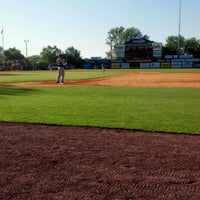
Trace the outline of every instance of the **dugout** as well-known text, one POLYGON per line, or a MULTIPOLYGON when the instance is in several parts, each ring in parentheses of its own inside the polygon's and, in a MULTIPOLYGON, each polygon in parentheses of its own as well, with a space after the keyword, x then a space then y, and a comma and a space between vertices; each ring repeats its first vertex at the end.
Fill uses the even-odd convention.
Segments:
POLYGON ((91 57, 91 59, 87 60, 88 61, 84 63, 83 66, 84 69, 101 69, 101 66, 103 63, 106 68, 111 68, 111 61, 108 59, 103 59, 99 57, 91 57))

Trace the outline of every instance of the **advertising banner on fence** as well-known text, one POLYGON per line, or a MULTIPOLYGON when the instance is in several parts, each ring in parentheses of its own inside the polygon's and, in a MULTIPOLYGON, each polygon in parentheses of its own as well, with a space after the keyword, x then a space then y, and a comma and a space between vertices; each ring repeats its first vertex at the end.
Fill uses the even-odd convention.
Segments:
POLYGON ((193 63, 193 67, 196 68, 200 68, 200 61, 197 61, 193 63))
POLYGON ((171 63, 171 68, 181 68, 182 67, 182 63, 179 61, 174 61, 172 62, 171 63))
POLYGON ((156 69, 160 68, 160 63, 158 62, 151 62, 150 64, 150 68, 158 68, 156 69))
POLYGON ((119 69, 120 67, 120 63, 111 63, 111 68, 114 69, 119 69))
POLYGON ((128 63, 121 63, 121 68, 124 69, 129 69, 130 68, 130 64, 128 63))
POLYGON ((161 68, 171 68, 171 66, 170 62, 161 62, 160 64, 161 68))
POLYGON ((193 68, 193 62, 189 61, 186 61, 182 62, 182 68, 193 68))
POLYGON ((142 69, 149 68, 149 63, 140 63, 140 68, 142 69))
POLYGON ((131 63, 130 64, 130 68, 136 69, 140 68, 140 63, 138 62, 133 62, 131 63))

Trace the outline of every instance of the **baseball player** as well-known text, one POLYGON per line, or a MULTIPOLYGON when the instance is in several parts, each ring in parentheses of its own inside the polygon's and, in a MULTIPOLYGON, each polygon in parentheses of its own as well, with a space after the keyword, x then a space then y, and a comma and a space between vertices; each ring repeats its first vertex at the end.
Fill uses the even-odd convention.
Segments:
POLYGON ((101 67, 102 69, 103 74, 105 71, 105 65, 106 64, 102 63, 101 67))
POLYGON ((65 60, 63 59, 61 54, 60 54, 57 59, 56 61, 57 67, 58 65, 58 70, 57 83, 64 84, 65 72, 65 67, 64 69, 66 62, 65 64, 65 60))

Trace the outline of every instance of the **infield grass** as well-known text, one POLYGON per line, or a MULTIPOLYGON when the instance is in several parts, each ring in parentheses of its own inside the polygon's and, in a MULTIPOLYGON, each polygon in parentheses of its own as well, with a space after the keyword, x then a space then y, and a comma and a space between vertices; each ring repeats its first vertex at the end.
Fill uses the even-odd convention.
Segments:
MULTIPOLYGON (((56 81, 57 75, 57 71, 55 70, 51 71, 18 71, 0 72, 0 83, 28 82, 47 81, 56 81)), ((66 70, 66 75, 65 79, 68 80, 76 80, 87 79, 103 77, 119 75, 120 73, 120 71, 112 70, 111 69, 109 73, 102 73, 101 70, 66 70)))
MULTIPOLYGON (((200 88, 134 88, 83 86, 78 86, 45 88, 0 86, 0 121, 13 122, 38 123, 47 124, 82 126, 87 126, 130 129, 150 131, 163 132, 179 133, 200 134, 200 88)), ((87 73, 86 75, 73 75, 78 79, 88 77, 92 78, 100 75, 87 73)), ((14 82, 19 81, 18 77, 22 75, 13 76, 12 77, 14 82)), ((42 73, 37 72, 41 77, 47 73, 42 73)), ((114 71, 112 75, 117 75, 114 71)), ((20 81, 24 81, 23 77, 20 81)), ((52 77, 55 78, 55 73, 52 77)))

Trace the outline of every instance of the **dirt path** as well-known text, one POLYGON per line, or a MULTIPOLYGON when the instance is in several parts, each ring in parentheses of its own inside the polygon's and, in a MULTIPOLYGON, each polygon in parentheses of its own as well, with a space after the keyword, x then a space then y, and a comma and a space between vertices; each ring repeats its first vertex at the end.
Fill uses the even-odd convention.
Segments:
POLYGON ((169 134, 140 132, 115 129, 108 129, 56 126, 40 125, 0 123, 0 199, 5 200, 9 199, 30 200, 79 199, 83 199, 87 200, 94 199, 163 199, 174 199, 195 200, 200 199, 200 136, 196 136, 169 134))

